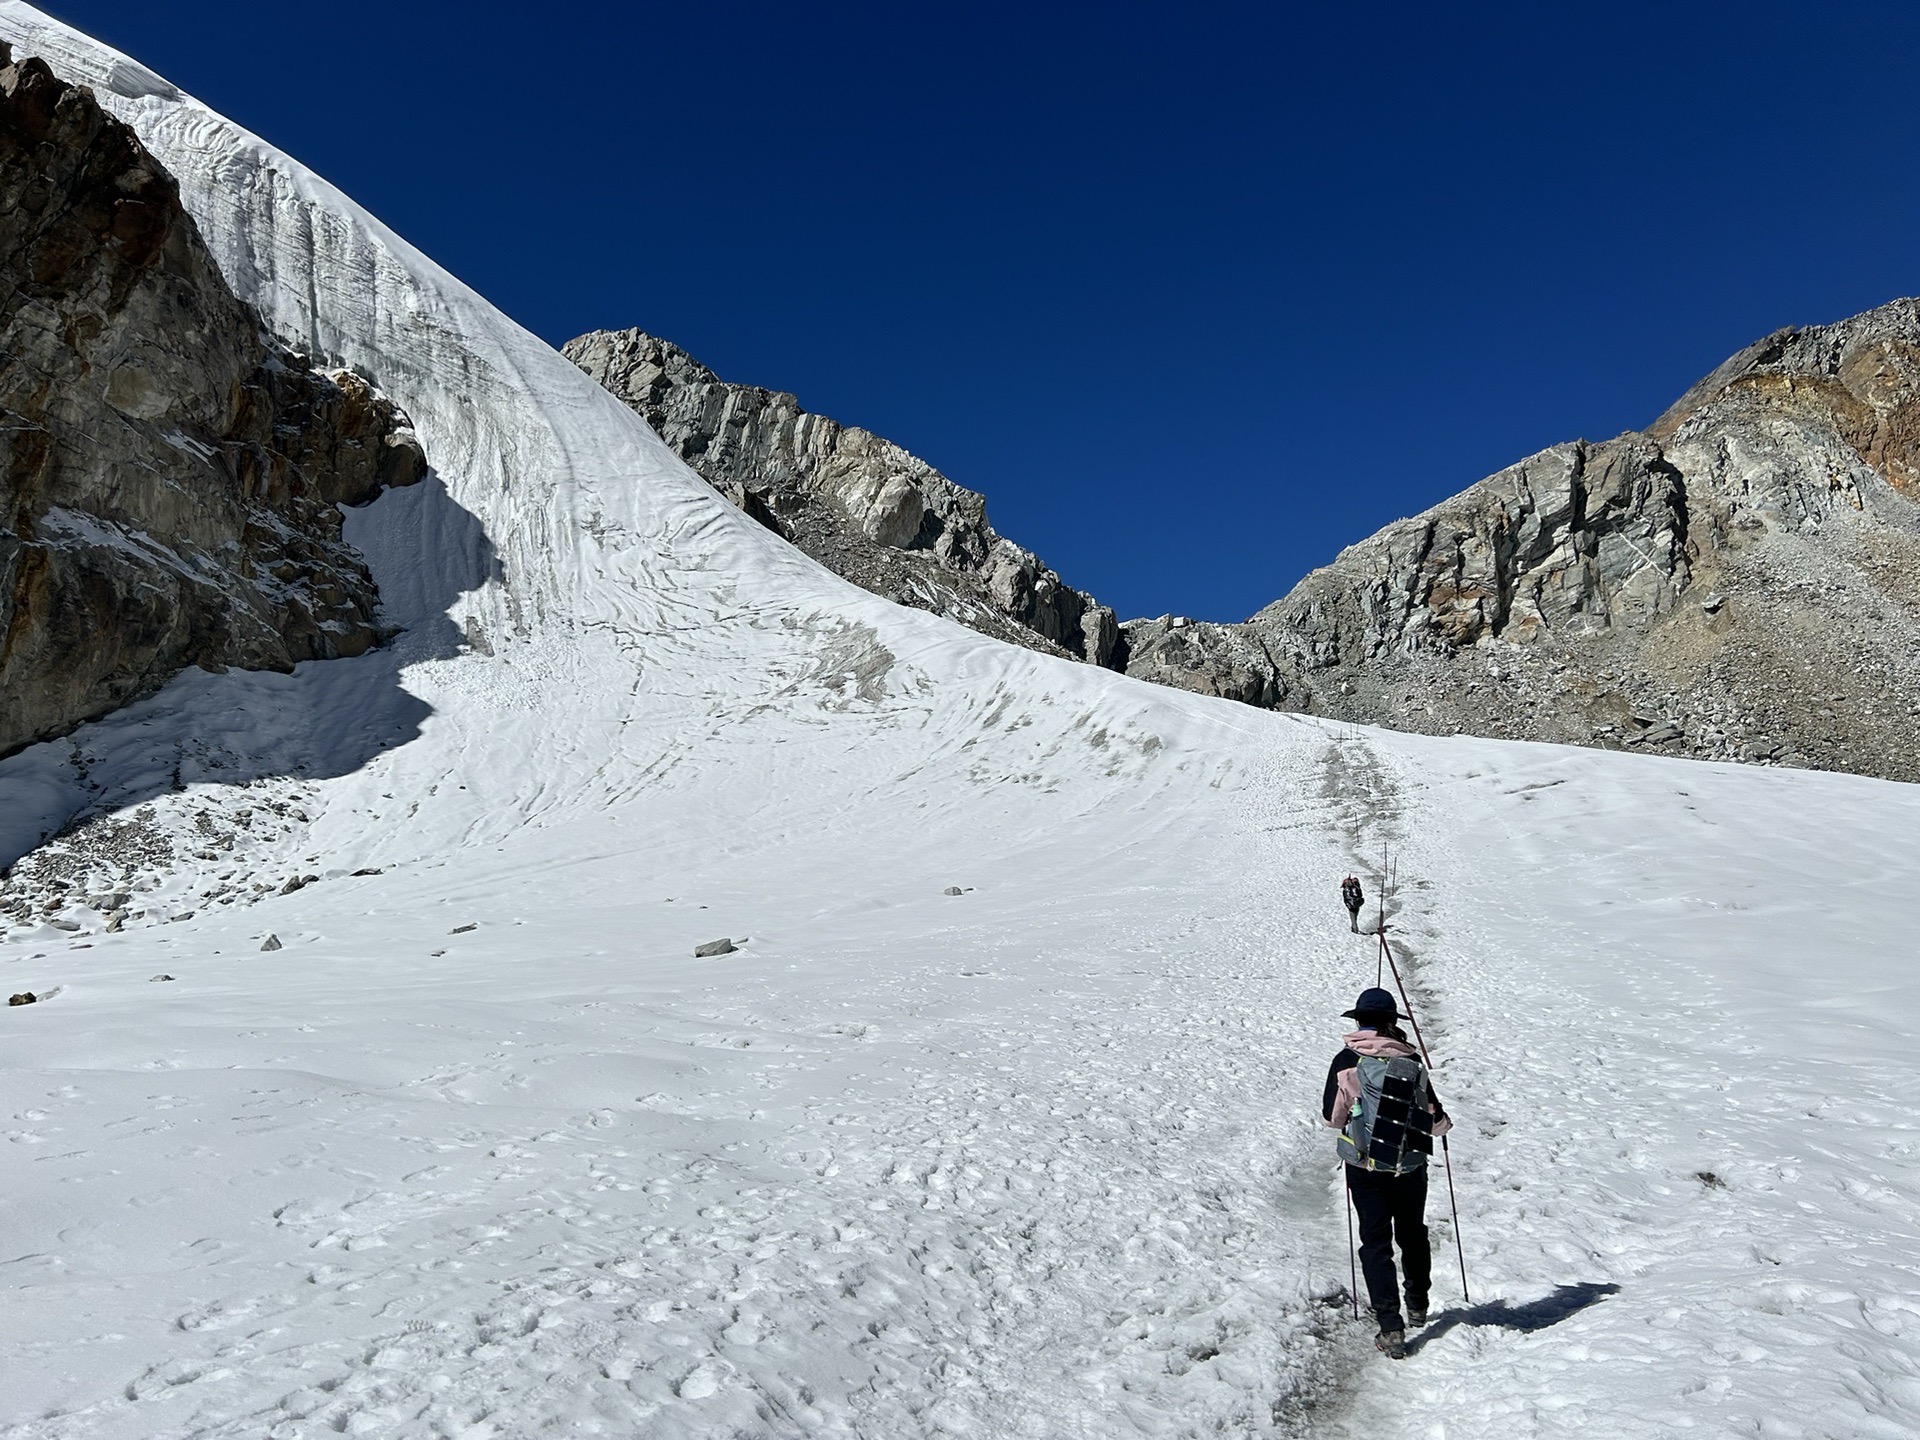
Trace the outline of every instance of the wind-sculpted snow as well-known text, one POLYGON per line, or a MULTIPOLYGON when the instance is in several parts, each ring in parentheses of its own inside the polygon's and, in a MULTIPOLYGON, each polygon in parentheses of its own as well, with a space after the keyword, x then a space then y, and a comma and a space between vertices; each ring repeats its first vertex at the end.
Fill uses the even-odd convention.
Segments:
POLYGON ((0 1437, 661 1436, 1543 1435, 1896 1434, 1912 1408, 1920 1322, 1900 1287, 1920 1168, 1891 1055, 1911 1048, 1915 792, 1847 777, 1732 770, 1537 747, 1332 730, 1003 646, 846 586, 732 511, 612 398, 308 173, 136 66, 16 5, 0 6, 0 35, 99 90, 174 172, 233 285, 315 356, 361 368, 411 414, 436 473, 351 518, 402 637, 380 653, 277 675, 189 674, 141 705, 0 765, 0 835, 37 899, 1 917, 0 974, 41 1001, 3 1012, 0 1131, 9 1161, 0 1259, 0 1437), (1343 1310, 1348 1269, 1331 1149, 1313 1111, 1344 1008, 1376 975, 1369 941, 1348 935, 1334 886, 1357 867, 1373 889, 1383 839, 1401 878, 1388 909, 1449 1103, 1475 1307, 1460 1306, 1444 1204, 1436 1204, 1437 1320, 1412 1361, 1389 1368, 1343 1310))

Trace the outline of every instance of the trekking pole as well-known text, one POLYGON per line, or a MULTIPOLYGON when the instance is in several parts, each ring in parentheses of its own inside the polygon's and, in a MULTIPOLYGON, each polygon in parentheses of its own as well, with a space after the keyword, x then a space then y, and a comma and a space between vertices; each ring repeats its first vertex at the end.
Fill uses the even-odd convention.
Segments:
POLYGON ((1379 944, 1382 962, 1391 968, 1403 1009, 1412 1027, 1424 1061, 1428 1069, 1432 1068, 1430 1054, 1411 1006, 1404 983, 1383 929, 1379 936, 1379 944))
MULTIPOLYGON (((1450 1158, 1450 1150, 1446 1136, 1440 1136, 1440 1142, 1448 1185, 1450 1206, 1462 1279, 1463 1298, 1467 1304, 1471 1303, 1450 1158)), ((1403 1006, 1428 1070, 1432 1069, 1431 1057, 1408 998, 1405 986, 1383 931, 1379 938, 1381 952, 1386 963, 1391 967, 1403 1006)))
POLYGON ((1350 1270, 1350 1295, 1355 1321, 1359 1319, 1357 1292, 1358 1286, 1357 1253, 1354 1231, 1353 1205, 1351 1192, 1342 1175, 1342 1184, 1349 1230, 1350 1270))
MULTIPOLYGON (((1376 934, 1380 937, 1383 946, 1386 927, 1384 913, 1388 852, 1386 843, 1383 839, 1382 863, 1376 896, 1377 916, 1376 934)), ((1384 979, 1379 960, 1377 956, 1376 975, 1376 986, 1380 986, 1384 979)))
POLYGON ((1464 1257, 1464 1251, 1459 1220, 1447 1137, 1442 1136, 1440 1141, 1443 1155, 1443 1162, 1448 1184, 1450 1208, 1455 1235, 1457 1255, 1462 1278, 1463 1302, 1470 1306, 1471 1300, 1464 1257))

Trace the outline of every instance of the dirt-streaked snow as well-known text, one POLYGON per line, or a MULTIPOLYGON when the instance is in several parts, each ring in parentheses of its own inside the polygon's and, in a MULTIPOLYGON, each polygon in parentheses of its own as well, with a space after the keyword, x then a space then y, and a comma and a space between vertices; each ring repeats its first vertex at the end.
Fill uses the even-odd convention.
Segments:
POLYGON ((1909 1103, 1920 792, 1888 783, 1359 731, 1197 699, 997 644, 843 585, 724 505, 620 404, 315 177, 124 58, 8 2, 0 35, 95 88, 173 170, 234 286, 316 356, 360 367, 411 412, 437 473, 352 518, 404 637, 386 652, 282 675, 196 675, 76 736, 0 762, 0 844, 9 859, 80 812, 146 806, 177 846, 124 934, 15 927, 0 944, 0 986, 54 994, 4 1015, 0 1042, 0 1436, 742 1436, 1503 1435, 1911 1436, 1920 1407, 1920 1126, 1909 1103), (1312 1113, 1347 1003, 1376 976, 1371 944, 1347 933, 1334 886, 1386 844, 1399 860, 1396 926, 1448 1102, 1474 1302, 1461 1306, 1444 1199, 1434 1202, 1438 1315, 1409 1362, 1390 1366, 1339 1305, 1349 1270, 1331 1146, 1312 1113), (315 884, 248 904, 246 883, 309 874, 315 884), (244 838, 196 852, 202 815, 244 838), (695 961, 693 946, 724 935, 736 954, 695 961))

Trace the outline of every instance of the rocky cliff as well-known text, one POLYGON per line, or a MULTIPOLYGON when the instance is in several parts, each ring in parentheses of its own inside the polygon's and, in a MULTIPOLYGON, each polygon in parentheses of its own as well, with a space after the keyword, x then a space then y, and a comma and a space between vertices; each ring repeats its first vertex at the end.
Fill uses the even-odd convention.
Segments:
MULTIPOLYGON (((1786 763, 1920 781, 1920 302, 1904 300, 1833 325, 1783 331, 1749 347, 1703 380, 1644 432, 1553 447, 1357 544, 1242 626, 1206 627, 1199 684, 1233 674, 1250 641, 1272 657, 1273 703, 1375 724, 1631 748, 1698 757, 1786 763)), ((1159 659, 1162 622, 1126 627, 1133 674, 1180 682, 1159 659)))
POLYGON ((187 665, 285 669, 302 660, 358 654, 377 642, 375 588, 360 557, 341 540, 341 509, 425 474, 425 460, 404 416, 356 374, 320 372, 264 334, 258 316, 232 294, 179 201, 175 184, 128 128, 101 110, 88 89, 61 81, 37 58, 17 62, 0 46, 0 408, 0 756, 151 692, 187 665))
POLYGON ((568 344, 566 353, 638 411, 722 492, 838 571, 891 598, 944 613, 987 632, 1112 666, 1140 678, 1258 705, 1437 733, 1460 731, 1712 758, 1808 765, 1920 781, 1920 302, 1902 301, 1836 325, 1781 331, 1729 359, 1644 432, 1554 446, 1356 544, 1244 624, 1217 624, 1171 616, 1126 622, 1113 637, 1111 613, 986 526, 982 501, 887 441, 801 411, 791 395, 724 383, 677 348, 636 331, 592 333, 568 344))
POLYGON ((1002 639, 1104 665, 1112 662, 1119 631, 1113 611, 1067 585, 1032 553, 999 536, 986 521, 984 501, 890 441, 803 410, 792 394, 725 382, 678 347, 639 331, 596 331, 568 342, 563 353, 639 413, 719 493, 838 573, 898 603, 943 614, 1002 639))

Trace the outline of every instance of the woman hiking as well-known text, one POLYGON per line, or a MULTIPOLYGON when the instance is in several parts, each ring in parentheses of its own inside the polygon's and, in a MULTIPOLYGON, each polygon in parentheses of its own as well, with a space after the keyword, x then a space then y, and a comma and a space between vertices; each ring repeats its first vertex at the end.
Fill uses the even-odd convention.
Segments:
POLYGON ((1364 894, 1360 880, 1351 874, 1342 881, 1340 889, 1342 900, 1350 915, 1350 927, 1353 933, 1358 933, 1358 917, 1364 903, 1364 894))
POLYGON ((1368 988, 1345 1015, 1356 1023, 1329 1068, 1323 1099, 1323 1119, 1341 1133, 1337 1142, 1349 1199, 1358 1220, 1360 1264, 1379 1331, 1375 1345, 1391 1359, 1405 1358, 1405 1326, 1426 1324, 1430 1287, 1431 1258, 1424 1211, 1431 1140, 1452 1128, 1415 1049, 1397 1024, 1400 1018, 1393 995, 1383 988, 1368 988), (1397 1239, 1405 1274, 1405 1314, 1401 1308, 1392 1254, 1397 1239))

